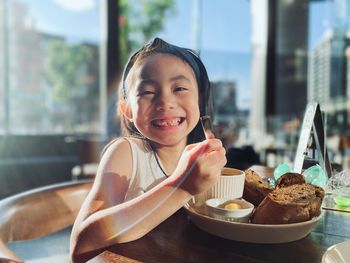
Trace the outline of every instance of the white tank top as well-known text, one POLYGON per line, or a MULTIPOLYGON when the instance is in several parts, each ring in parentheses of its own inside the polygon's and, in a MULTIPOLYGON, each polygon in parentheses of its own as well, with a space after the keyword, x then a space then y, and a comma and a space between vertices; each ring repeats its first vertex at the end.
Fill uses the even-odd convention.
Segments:
POLYGON ((146 192, 161 182, 166 179, 166 177, 159 166, 160 165, 164 171, 164 169, 158 157, 159 165, 158 165, 154 152, 146 147, 143 140, 131 137, 124 137, 129 143, 131 148, 132 156, 132 173, 129 184, 129 187, 125 197, 125 201, 130 200, 146 192))

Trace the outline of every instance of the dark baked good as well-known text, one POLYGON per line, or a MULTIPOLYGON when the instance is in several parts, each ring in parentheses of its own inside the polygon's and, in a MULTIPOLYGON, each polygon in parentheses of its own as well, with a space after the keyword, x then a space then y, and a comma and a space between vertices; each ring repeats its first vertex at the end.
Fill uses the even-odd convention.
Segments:
POLYGON ((245 172, 245 181, 243 195, 243 199, 257 206, 261 203, 261 201, 265 198, 267 194, 273 191, 273 187, 270 185, 265 181, 254 171, 248 168, 245 172))
POLYGON ((263 224, 283 224, 300 222, 309 220, 314 217, 319 215, 322 201, 324 197, 324 190, 317 186, 308 183, 298 184, 299 183, 281 187, 277 187, 274 191, 270 192, 255 210, 251 219, 252 223, 263 224))
POLYGON ((278 178, 278 179, 275 184, 277 188, 278 187, 284 187, 289 186, 295 184, 302 184, 306 183, 305 178, 302 174, 289 172, 289 173, 284 174, 278 178))

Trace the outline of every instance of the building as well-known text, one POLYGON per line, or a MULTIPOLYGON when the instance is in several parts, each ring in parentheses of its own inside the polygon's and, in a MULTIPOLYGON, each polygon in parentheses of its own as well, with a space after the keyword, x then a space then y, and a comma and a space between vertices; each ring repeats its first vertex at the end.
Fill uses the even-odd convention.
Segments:
POLYGON ((320 103, 322 111, 326 112, 327 116, 327 121, 329 129, 328 134, 342 134, 347 130, 348 122, 347 112, 348 104, 347 99, 350 94, 349 83, 350 69, 349 65, 350 61, 350 38, 349 38, 342 26, 341 28, 330 29, 326 31, 322 38, 311 52, 309 62, 308 87, 308 101, 315 101, 320 103))
POLYGON ((333 104, 335 100, 338 100, 344 97, 347 93, 347 71, 349 70, 347 66, 348 58, 344 55, 346 50, 350 43, 349 38, 344 34, 335 33, 335 30, 327 30, 323 37, 317 45, 311 52, 309 62, 309 71, 308 94, 308 101, 316 101, 323 105, 330 107, 329 104, 333 104))

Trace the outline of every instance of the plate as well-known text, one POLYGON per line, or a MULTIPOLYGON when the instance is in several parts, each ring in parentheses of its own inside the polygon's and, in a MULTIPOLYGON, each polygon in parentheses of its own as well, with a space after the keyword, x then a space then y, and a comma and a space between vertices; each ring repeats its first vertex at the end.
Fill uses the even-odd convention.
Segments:
POLYGON ((191 202, 188 202, 184 207, 187 211, 191 219, 197 227, 209 233, 220 237, 237 241, 253 243, 263 243, 267 244, 276 243, 285 243, 301 239, 308 235, 317 222, 322 216, 322 214, 308 221, 297 223, 272 225, 231 222, 209 217, 204 206, 198 207, 193 206, 191 202))
POLYGON ((332 246, 327 249, 322 258, 322 263, 343 263, 350 262, 350 241, 346 241, 332 246))

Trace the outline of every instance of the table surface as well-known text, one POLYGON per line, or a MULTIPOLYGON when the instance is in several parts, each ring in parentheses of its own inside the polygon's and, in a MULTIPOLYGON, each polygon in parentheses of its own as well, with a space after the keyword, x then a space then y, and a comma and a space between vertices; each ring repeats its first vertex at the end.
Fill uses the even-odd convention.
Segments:
POLYGON ((330 246, 350 239, 350 213, 330 210, 323 210, 323 215, 310 234, 304 238, 296 241, 279 244, 260 244, 240 242, 222 238, 210 234, 198 228, 191 220, 185 209, 181 209, 142 238, 132 242, 114 245, 103 250, 98 251, 86 256, 92 259, 88 262, 165 262, 208 262, 321 262, 323 254, 330 246))

